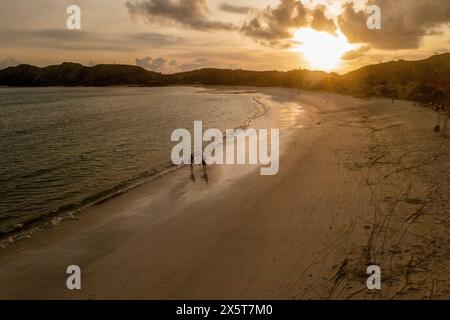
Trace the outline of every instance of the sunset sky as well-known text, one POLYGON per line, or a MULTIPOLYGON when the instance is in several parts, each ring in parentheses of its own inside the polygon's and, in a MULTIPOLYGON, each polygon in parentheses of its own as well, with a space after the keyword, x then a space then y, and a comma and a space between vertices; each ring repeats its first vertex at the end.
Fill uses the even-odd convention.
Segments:
POLYGON ((299 68, 315 69, 342 73, 368 64, 395 59, 421 59, 437 53, 450 52, 450 0, 359 0, 337 1, 327 0, 106 0, 2 0, 0 15, 0 68, 21 63, 27 63, 42 66, 70 61, 90 65, 101 63, 137 64, 150 70, 167 73, 210 67, 261 70, 289 70, 299 68), (367 16, 366 9, 368 4, 377 4, 382 10, 382 30, 369 30, 366 26, 367 16), (66 26, 66 8, 73 4, 80 6, 82 15, 82 30, 68 30, 66 26))

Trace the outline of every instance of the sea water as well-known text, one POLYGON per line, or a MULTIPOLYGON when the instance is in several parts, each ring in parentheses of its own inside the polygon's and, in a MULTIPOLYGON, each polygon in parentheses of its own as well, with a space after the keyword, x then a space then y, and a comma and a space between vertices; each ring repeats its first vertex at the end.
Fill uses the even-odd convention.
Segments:
POLYGON ((0 88, 0 235, 10 232, 29 222, 56 214, 77 210, 122 192, 170 169, 171 165, 171 133, 178 128, 190 128, 194 121, 203 121, 205 127, 224 129, 239 127, 260 112, 261 106, 253 92, 236 90, 230 91, 192 87, 134 88, 120 87, 114 88, 0 88))

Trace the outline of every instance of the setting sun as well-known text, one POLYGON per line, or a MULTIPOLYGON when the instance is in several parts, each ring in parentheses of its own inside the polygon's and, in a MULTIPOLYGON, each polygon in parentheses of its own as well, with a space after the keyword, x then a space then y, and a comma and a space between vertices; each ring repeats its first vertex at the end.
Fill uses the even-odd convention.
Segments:
POLYGON ((345 53, 356 48, 358 46, 350 44, 345 36, 340 31, 335 35, 324 32, 319 32, 312 29, 300 29, 295 31, 293 40, 298 43, 294 50, 303 53, 305 57, 308 61, 311 68, 327 71, 330 71, 338 66, 341 58, 345 53))

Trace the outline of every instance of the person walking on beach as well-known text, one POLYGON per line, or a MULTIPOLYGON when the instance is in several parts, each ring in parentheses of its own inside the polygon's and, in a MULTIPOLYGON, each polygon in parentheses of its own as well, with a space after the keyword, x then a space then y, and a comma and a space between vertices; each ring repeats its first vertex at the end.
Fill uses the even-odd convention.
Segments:
POLYGON ((204 155, 202 158, 202 163, 204 176, 207 181, 208 181, 207 163, 206 162, 204 155))
POLYGON ((190 168, 192 180, 193 179, 195 180, 194 170, 194 166, 195 158, 193 152, 191 155, 190 168))

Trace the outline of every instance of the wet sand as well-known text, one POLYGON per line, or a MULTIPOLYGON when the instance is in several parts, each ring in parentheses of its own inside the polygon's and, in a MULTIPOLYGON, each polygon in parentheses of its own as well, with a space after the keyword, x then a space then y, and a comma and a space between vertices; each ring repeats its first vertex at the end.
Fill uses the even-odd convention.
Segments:
POLYGON ((450 167, 449 142, 433 132, 436 116, 433 112, 406 102, 377 99, 364 100, 330 94, 278 89, 260 89, 273 100, 272 110, 252 125, 257 128, 273 127, 281 129, 281 146, 280 173, 275 176, 260 176, 258 167, 216 166, 209 168, 209 184, 201 176, 201 167, 196 168, 197 182, 191 181, 189 168, 181 169, 93 208, 78 216, 0 250, 0 299, 341 299, 450 299, 450 202, 450 167), (369 291, 366 287, 366 267, 372 264, 380 265, 382 273, 382 291, 369 291), (66 267, 75 264, 82 268, 82 291, 69 291, 66 287, 66 267))

